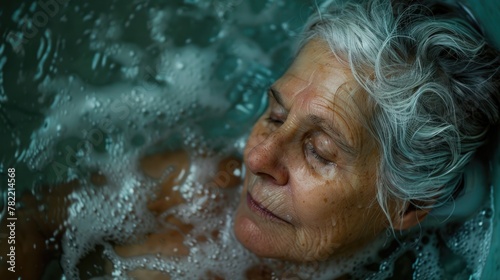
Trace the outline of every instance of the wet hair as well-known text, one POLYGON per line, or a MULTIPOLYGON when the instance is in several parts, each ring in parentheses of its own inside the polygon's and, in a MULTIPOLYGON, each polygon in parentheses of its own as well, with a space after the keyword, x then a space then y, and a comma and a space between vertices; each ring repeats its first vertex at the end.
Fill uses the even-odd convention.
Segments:
POLYGON ((391 224, 395 213, 389 213, 389 200, 397 201, 401 212, 409 206, 421 208, 437 207, 449 200, 460 187, 465 169, 479 147, 485 142, 488 128, 498 120, 499 54, 488 45, 480 31, 459 9, 444 5, 428 4, 422 1, 396 4, 385 0, 359 1, 331 1, 310 18, 299 44, 299 49, 312 39, 324 40, 338 59, 349 66, 362 91, 368 94, 368 103, 364 118, 368 130, 378 143, 380 154, 377 182, 377 199, 391 224))

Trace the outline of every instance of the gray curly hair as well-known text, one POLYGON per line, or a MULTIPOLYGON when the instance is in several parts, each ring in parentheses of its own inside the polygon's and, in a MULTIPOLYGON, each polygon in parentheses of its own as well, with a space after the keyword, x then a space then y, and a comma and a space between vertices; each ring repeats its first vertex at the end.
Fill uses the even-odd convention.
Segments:
POLYGON ((387 0, 333 1, 326 10, 315 14, 309 20, 299 45, 299 49, 312 39, 318 38, 328 43, 331 50, 342 61, 348 64, 361 88, 368 96, 369 112, 365 117, 366 127, 378 143, 381 156, 378 168, 377 199, 392 225, 393 213, 388 213, 388 199, 397 200, 401 211, 410 205, 422 208, 437 207, 449 200, 461 185, 462 174, 478 148, 484 143, 488 129, 498 118, 499 54, 489 47, 481 34, 462 16, 454 10, 442 5, 428 4, 394 4, 387 0))

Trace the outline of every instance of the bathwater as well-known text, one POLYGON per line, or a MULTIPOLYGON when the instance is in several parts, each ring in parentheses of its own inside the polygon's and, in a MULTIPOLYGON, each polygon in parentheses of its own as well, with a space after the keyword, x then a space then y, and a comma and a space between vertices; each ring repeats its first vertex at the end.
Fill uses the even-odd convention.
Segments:
MULTIPOLYGON (((442 219, 425 229, 418 229, 394 239, 391 231, 352 259, 299 264, 260 259, 248 252, 236 240, 231 230, 233 214, 239 199, 239 188, 218 189, 211 180, 217 173, 216 164, 225 157, 241 158, 246 137, 253 123, 266 106, 265 90, 290 62, 293 43, 308 15, 322 3, 297 0, 226 0, 112 1, 27 0, 2 3, 0 10, 0 136, 0 169, 3 176, 10 167, 16 167, 16 191, 19 201, 24 193, 33 193, 43 199, 44 190, 68 187, 62 183, 77 180, 81 187, 69 191, 67 217, 54 231, 54 236, 64 232, 58 245, 62 255, 45 272, 44 279, 126 279, 134 276, 146 279, 162 279, 168 275, 173 279, 246 279, 257 273, 268 279, 331 279, 345 274, 357 279, 402 279, 406 277, 417 279, 470 279, 479 279, 488 255, 494 220, 493 194, 486 182, 477 182, 484 190, 478 197, 479 205, 460 221, 442 223, 442 219), (147 203, 158 198, 158 181, 141 172, 139 161, 146 155, 179 150, 187 151, 191 162, 182 180, 172 190, 186 202, 156 214, 149 210, 147 203), (136 250, 135 254, 125 254, 117 248, 144 244, 150 234, 161 234, 167 230, 182 233, 184 254, 177 254, 182 248, 136 250), (105 182, 96 183, 91 173, 106 178, 105 182), (190 226, 189 230, 183 231, 178 224, 190 226)), ((237 167, 232 175, 242 178, 246 170, 237 167)), ((160 177, 165 179, 173 170, 171 165, 160 177)), ((41 202, 37 210, 43 212, 49 206, 41 202)), ((5 192, 2 175, 3 198, 5 192)))

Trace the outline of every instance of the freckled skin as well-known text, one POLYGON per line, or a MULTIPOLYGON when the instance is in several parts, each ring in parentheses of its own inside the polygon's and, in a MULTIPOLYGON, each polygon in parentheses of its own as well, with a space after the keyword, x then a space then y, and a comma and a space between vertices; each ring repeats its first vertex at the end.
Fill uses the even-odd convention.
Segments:
POLYGON ((346 256, 370 241, 387 227, 387 221, 376 201, 376 169, 379 155, 373 140, 359 122, 363 96, 355 96, 346 90, 356 86, 350 71, 337 61, 324 42, 313 40, 304 47, 290 68, 272 87, 281 95, 283 107, 270 96, 270 105, 268 109, 255 125, 249 138, 244 153, 244 160, 247 171, 240 203, 235 218, 234 230, 237 238, 246 248, 260 256, 298 261, 321 260, 331 256, 346 256), (329 134, 308 119, 307 115, 315 115, 327 120, 343 134, 348 143, 357 151, 356 156, 347 156, 329 134), (282 220, 270 219, 251 208, 247 202, 247 194, 264 207, 282 220), (308 147, 312 147, 327 163, 315 157, 308 147), (278 120, 271 123, 268 118, 278 120))

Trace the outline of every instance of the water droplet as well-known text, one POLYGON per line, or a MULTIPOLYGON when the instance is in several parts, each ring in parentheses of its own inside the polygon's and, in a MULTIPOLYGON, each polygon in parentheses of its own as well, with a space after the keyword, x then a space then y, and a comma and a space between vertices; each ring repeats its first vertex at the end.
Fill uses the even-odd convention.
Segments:
POLYGON ((237 170, 236 168, 233 172, 233 175, 238 176, 242 175, 241 174, 241 170, 237 168, 237 170))
POLYGON ((184 69, 185 65, 181 62, 177 61, 175 64, 176 69, 180 70, 184 69))
POLYGON ((484 216, 484 217, 489 219, 490 218, 493 216, 493 212, 491 208, 487 208, 482 212, 484 216))

